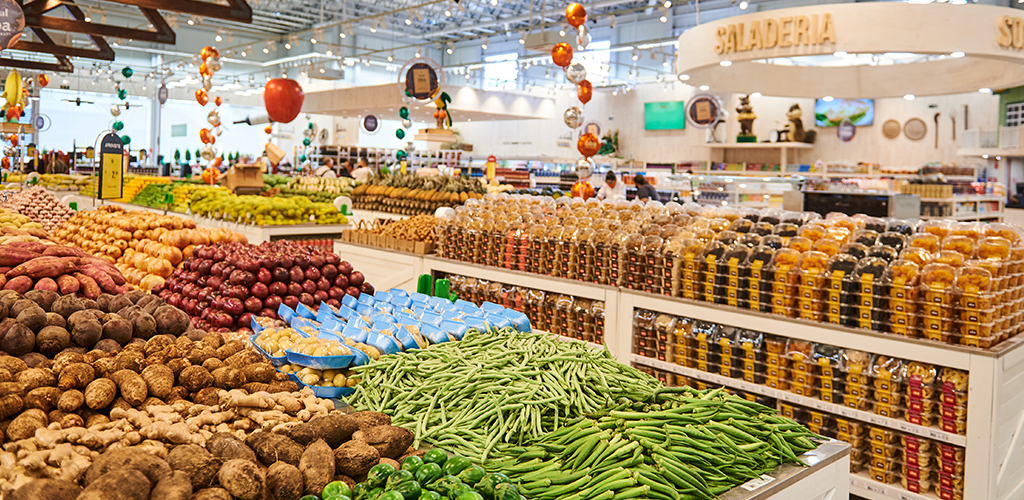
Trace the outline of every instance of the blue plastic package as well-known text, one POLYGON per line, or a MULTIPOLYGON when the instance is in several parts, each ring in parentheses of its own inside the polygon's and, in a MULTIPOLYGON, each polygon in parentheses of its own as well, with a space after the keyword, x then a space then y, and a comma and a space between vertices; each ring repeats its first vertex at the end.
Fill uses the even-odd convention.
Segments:
POLYGON ((489 301, 484 303, 479 307, 483 310, 490 313, 500 313, 506 309, 506 308, 498 304, 489 301))
POLYGON ((370 331, 367 329, 356 327, 350 326, 346 326, 342 331, 342 335, 351 339, 357 342, 365 343, 369 337, 370 331))
POLYGON ((338 310, 337 316, 346 320, 349 320, 352 316, 357 314, 355 310, 349 307, 342 305, 338 310))
POLYGON ((392 299, 392 295, 386 291, 377 291, 374 295, 375 302, 378 303, 382 302, 386 303, 390 303, 392 299))
POLYGON ((367 318, 362 317, 358 316, 348 321, 348 326, 357 327, 364 327, 369 329, 371 325, 367 318))
POLYGON ((486 314, 486 320, 497 330, 512 326, 511 320, 503 315, 497 314, 486 314))
POLYGON ((533 330, 529 319, 524 313, 510 309, 505 309, 502 313, 502 315, 509 319, 517 330, 521 332, 529 332, 533 330))
POLYGON ((365 294, 361 294, 358 298, 358 302, 362 304, 373 305, 376 301, 372 295, 363 293, 365 294))
POLYGON ((361 303, 356 307, 356 311, 361 315, 370 316, 373 314, 374 310, 373 306, 365 303, 361 303))
POLYGON ((441 325, 441 329, 458 340, 461 340, 470 327, 466 322, 461 322, 449 320, 444 320, 441 325))
POLYGON ((394 297, 402 297, 407 298, 410 294, 406 291, 402 289, 398 288, 390 288, 389 293, 394 297))
POLYGON ((420 320, 426 324, 432 325, 439 328, 444 319, 442 316, 436 313, 432 312, 425 312, 421 315, 420 320))
POLYGON ((337 318, 335 310, 329 305, 322 301, 316 314, 315 320, 321 323, 325 322, 329 318, 337 318))
POLYGON ((354 309, 358 303, 358 300, 354 297, 350 295, 346 294, 341 301, 342 305, 350 308, 354 309))
POLYGON ((417 292, 409 295, 410 299, 415 302, 428 303, 431 296, 421 293, 417 292))
POLYGON ((373 332, 366 343, 375 347, 383 353, 386 354, 394 354, 400 352, 401 348, 398 341, 391 336, 381 333, 373 332))
POLYGON ((317 313, 303 303, 299 303, 296 307, 296 311, 298 315, 302 317, 307 319, 316 320, 317 316, 317 313))
POLYGON ((279 305, 277 312, 278 318, 290 324, 291 319, 297 315, 295 311, 288 306, 283 303, 279 305))
POLYGON ((321 322, 320 331, 329 333, 338 332, 343 330, 346 325, 338 319, 333 317, 321 322))
POLYGON ((397 308, 408 308, 412 306, 413 301, 409 297, 405 297, 393 296, 391 303, 397 308))
POLYGON ((480 332, 486 333, 492 331, 492 326, 486 319, 477 317, 464 317, 464 322, 468 325, 475 328, 480 332))
POLYGON ((448 334, 439 328, 428 324, 424 324, 421 329, 421 334, 433 344, 438 344, 451 341, 452 339, 448 334))

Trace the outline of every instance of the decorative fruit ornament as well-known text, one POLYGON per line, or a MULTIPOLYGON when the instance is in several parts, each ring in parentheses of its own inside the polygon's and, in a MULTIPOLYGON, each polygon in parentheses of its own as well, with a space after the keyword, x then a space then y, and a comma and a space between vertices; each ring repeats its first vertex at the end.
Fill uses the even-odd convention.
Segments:
POLYGON ((571 196, 575 198, 581 198, 585 200, 594 197, 596 193, 593 185, 588 180, 578 180, 571 188, 571 196))
POLYGON ((220 113, 219 108, 215 108, 208 113, 207 120, 210 125, 214 127, 220 126, 221 122, 220 113))
POLYGON ((216 96, 214 100, 215 105, 219 107, 222 103, 223 102, 221 97, 220 96, 216 96))
POLYGON ((119 120, 116 120, 112 125, 113 130, 118 131, 122 130, 124 126, 123 122, 119 120))
POLYGON ((9 138, 12 145, 12 146, 17 147, 19 144, 20 140, 18 135, 16 134, 11 134, 9 138))
POLYGON ((123 144, 128 145, 131 143, 131 138, 127 135, 122 135, 121 138, 123 144))
POLYGON ((118 96, 121 100, 125 100, 127 97, 127 91, 124 89, 119 89, 117 94, 118 96))
POLYGON ((265 107, 270 118, 273 122, 288 123, 295 119, 301 110, 304 99, 304 93, 300 85, 295 80, 278 78, 269 80, 265 85, 264 100, 265 107))
POLYGON ((219 57, 219 51, 214 47, 210 46, 206 46, 201 49, 200 53, 200 57, 205 60, 212 57, 219 57))
POLYGON ((10 169, 11 165, 11 161, 9 157, 5 156, 0 160, 0 167, 4 168, 5 169, 10 169))
POLYGON ((206 128, 202 128, 199 133, 201 141, 205 144, 210 144, 213 137, 210 130, 206 128))
POLYGON ((219 171, 215 168, 209 167, 204 169, 202 173, 202 179, 204 183, 212 185, 216 183, 219 176, 219 171))
POLYGON ((120 115, 120 110, 119 106, 115 104, 116 105, 112 105, 110 111, 112 116, 116 117, 120 115))
POLYGON ((587 18, 587 13, 585 8, 580 3, 572 3, 566 7, 566 20, 572 27, 578 28, 586 22, 587 18))
POLYGON ((397 129, 395 134, 398 139, 401 140, 405 138, 405 131, 402 129, 397 129))
POLYGON ((130 67, 126 67, 121 70, 121 73, 125 79, 129 78, 133 75, 133 71, 130 67))
POLYGON ((568 81, 574 84, 578 84, 586 79, 586 69, 582 63, 578 62, 574 62, 564 69, 568 81))
POLYGON ((267 125, 264 129, 264 132, 269 135, 270 134, 272 133, 272 127, 271 125, 267 125))
POLYGON ((571 46, 564 42, 560 42, 552 48, 551 54, 553 62, 558 66, 564 68, 570 64, 572 60, 573 50, 571 46))
POLYGON ((206 63, 205 62, 200 64, 199 68, 199 72, 201 76, 206 76, 210 74, 209 68, 208 67, 206 63))
POLYGON ((37 79, 38 84, 39 83, 40 87, 46 87, 48 84, 49 80, 48 76, 44 74, 40 74, 37 79))
POLYGON ((212 166, 215 168, 219 168, 223 162, 223 158, 222 157, 218 157, 214 159, 212 166))
POLYGON ((207 91, 201 88, 196 90, 195 94, 196 100, 201 106, 205 106, 208 102, 209 99, 207 91))
POLYGON ((577 150, 585 157, 590 157, 598 153, 602 144, 599 138, 595 134, 587 132, 581 135, 577 143, 577 150))
POLYGON ((584 80, 577 85, 577 94, 580 101, 584 104, 588 103, 592 99, 593 89, 591 82, 588 80, 584 80))

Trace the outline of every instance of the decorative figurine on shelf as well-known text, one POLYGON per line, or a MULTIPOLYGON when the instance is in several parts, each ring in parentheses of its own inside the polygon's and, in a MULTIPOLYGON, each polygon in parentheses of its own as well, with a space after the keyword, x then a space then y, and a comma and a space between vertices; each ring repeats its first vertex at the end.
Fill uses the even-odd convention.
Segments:
POLYGON ((753 123, 757 116, 753 111, 750 101, 749 95, 744 95, 739 97, 739 105, 736 109, 737 113, 737 119, 740 125, 740 132, 737 137, 737 143, 756 143, 757 139, 752 130, 753 123))
POLYGON ((450 97, 446 92, 441 92, 440 94, 434 102, 438 109, 432 116, 437 120, 437 128, 442 130, 451 127, 452 123, 451 116, 447 109, 448 104, 452 101, 450 97))
POLYGON ((779 142, 801 142, 810 144, 814 143, 816 136, 816 131, 805 131, 801 118, 802 114, 801 107, 797 104, 793 104, 787 113, 789 121, 781 132, 779 142))

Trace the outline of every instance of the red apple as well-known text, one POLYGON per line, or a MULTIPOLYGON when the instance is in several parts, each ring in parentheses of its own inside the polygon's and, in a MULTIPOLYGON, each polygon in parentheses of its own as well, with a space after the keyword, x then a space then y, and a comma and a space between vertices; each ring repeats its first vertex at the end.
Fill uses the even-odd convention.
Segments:
POLYGON ((324 257, 318 254, 315 254, 309 257, 310 262, 310 266, 317 269, 321 268, 325 265, 325 261, 324 257))
POLYGON ((352 265, 347 261, 342 261, 336 265, 340 274, 348 276, 352 273, 353 269, 352 265))
POLYGON ((349 281, 351 286, 360 286, 364 283, 365 279, 364 274, 358 271, 353 271, 349 276, 349 281))
POLYGON ((300 254, 294 258, 295 264, 304 270, 310 266, 310 261, 308 256, 300 254))
POLYGON ((334 253, 330 253, 326 255, 325 260, 326 263, 332 265, 337 266, 341 261, 340 257, 334 253))
POLYGON ((269 289, 267 285, 261 282, 256 283, 250 290, 253 296, 261 300, 265 299, 269 294, 269 289))
POLYGON ((357 298, 360 296, 360 289, 354 286, 350 286, 346 288, 346 294, 350 295, 357 298))
POLYGON ((350 285, 349 280, 347 275, 343 274, 338 274, 334 279, 332 284, 336 287, 344 289, 350 285))

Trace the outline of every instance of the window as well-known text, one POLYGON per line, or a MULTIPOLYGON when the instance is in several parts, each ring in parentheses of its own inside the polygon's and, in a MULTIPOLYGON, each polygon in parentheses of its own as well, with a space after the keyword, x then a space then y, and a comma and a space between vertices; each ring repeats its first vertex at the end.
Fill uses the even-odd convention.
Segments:
POLYGON ((610 61, 610 48, 611 44, 610 40, 590 42, 585 52, 581 53, 576 59, 583 64, 587 71, 587 78, 590 82, 595 84, 606 81, 609 77, 610 61))
POLYGON ((485 57, 484 74, 484 89, 490 90, 497 89, 503 89, 514 87, 518 74, 517 53, 509 53, 490 56, 485 57))
POLYGON ((1015 127, 1024 125, 1024 102, 1019 102, 1006 105, 1006 121, 1005 126, 1010 127, 1015 127))

